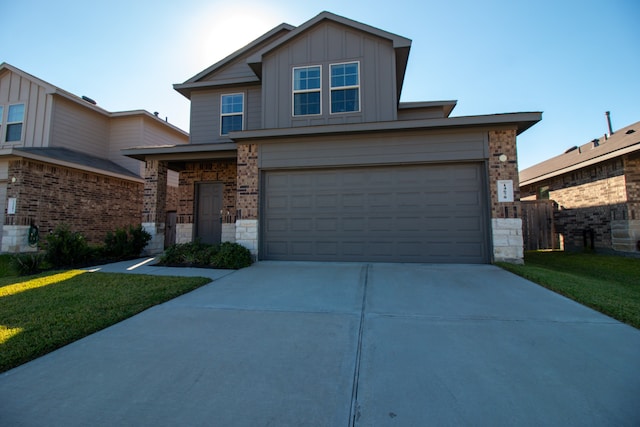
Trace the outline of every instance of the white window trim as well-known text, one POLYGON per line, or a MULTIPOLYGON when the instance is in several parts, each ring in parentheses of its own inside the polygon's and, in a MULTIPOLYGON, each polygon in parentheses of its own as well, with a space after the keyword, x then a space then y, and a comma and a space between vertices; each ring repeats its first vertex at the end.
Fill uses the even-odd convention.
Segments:
POLYGON ((222 125, 223 117, 230 116, 235 116, 240 115, 242 122, 242 130, 246 129, 245 128, 245 110, 246 106, 245 99, 245 92, 238 92, 234 93, 225 93, 220 95, 220 123, 219 130, 220 136, 228 136, 228 134, 222 134, 222 125), (223 97, 228 96, 233 96, 236 95, 242 95, 242 113, 233 112, 235 113, 222 113, 222 109, 223 105, 222 103, 223 97))
POLYGON ((291 105, 292 107, 292 117, 298 117, 321 116, 323 108, 322 95, 323 77, 321 64, 313 64, 315 65, 310 65, 293 67, 292 72, 292 85, 291 83, 292 91, 291 105), (295 115, 295 95, 303 93, 313 93, 317 91, 320 95, 320 112, 317 114, 295 115), (295 89, 295 71, 298 69, 311 68, 315 67, 320 67, 320 87, 316 89, 312 89, 298 90, 295 89))
POLYGON ((5 105, 0 105, 0 144, 4 143, 5 139, 4 130, 5 129, 4 122, 4 117, 5 105))
POLYGON ((330 114, 333 115, 340 114, 344 114, 361 113, 361 70, 360 61, 345 61, 347 62, 333 63, 329 65, 329 84, 330 88, 329 93, 329 100, 330 114), (332 102, 331 95, 334 90, 345 90, 348 89, 358 89, 358 109, 353 111, 339 112, 332 112, 332 102), (354 63, 358 64, 358 85, 333 87, 332 84, 331 67, 335 65, 341 65, 352 64, 354 63))
MULTIPOLYGON (((26 102, 17 102, 5 105, 6 112, 2 111, 6 118, 6 121, 4 122, 4 126, 0 126, 0 132, 2 132, 1 139, 2 142, 8 144, 18 144, 22 143, 24 138, 25 132, 25 123, 27 111, 27 106, 26 102), (20 121, 9 122, 9 111, 11 107, 16 105, 23 105, 24 108, 22 120, 20 121), (8 128, 13 124, 22 124, 20 137, 18 140, 10 141, 6 141, 8 128)), ((0 124, 2 124, 2 117, 0 117, 0 124)))

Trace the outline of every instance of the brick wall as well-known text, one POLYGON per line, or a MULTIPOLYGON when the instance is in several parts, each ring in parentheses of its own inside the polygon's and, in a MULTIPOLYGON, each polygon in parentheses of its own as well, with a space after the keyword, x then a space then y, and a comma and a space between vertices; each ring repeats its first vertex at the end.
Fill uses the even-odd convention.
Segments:
MULTIPOLYGON (((637 215, 628 202, 628 194, 638 191, 632 184, 634 172, 640 175, 640 162, 627 158, 617 158, 522 187, 523 197, 535 199, 541 187, 549 187, 549 198, 557 203, 559 207, 554 216, 556 231, 563 235, 565 247, 569 249, 579 249, 591 246, 592 239, 594 248, 612 248, 611 221, 629 220, 632 214, 637 215)), ((640 176, 638 176, 636 182, 640 182, 640 176)))
POLYGON ((237 178, 238 188, 237 195, 238 193, 237 207, 240 212, 239 219, 249 219, 258 220, 258 193, 259 183, 258 160, 258 147, 254 144, 247 144, 245 145, 239 145, 237 153, 238 163, 237 178))
POLYGON ((177 203, 178 223, 194 223, 195 191, 195 184, 198 182, 222 182, 224 186, 223 189, 223 205, 225 210, 229 212, 229 217, 235 218, 236 212, 236 191, 237 165, 235 159, 223 159, 214 161, 193 162, 187 163, 185 169, 180 172, 177 203))
POLYGON ((70 226, 72 230, 82 232, 90 243, 101 243, 108 231, 127 226, 140 224, 142 201, 142 184, 126 180, 24 159, 9 162, 9 176, 16 177, 16 182, 9 181, 7 188, 7 196, 17 198, 16 215, 9 215, 6 220, 6 224, 27 225, 32 221, 39 227, 42 236, 60 224, 64 223, 70 226))
POLYGON ((489 157, 488 161, 489 177, 489 186, 491 194, 491 217, 495 219, 502 218, 518 218, 521 212, 520 205, 520 196, 516 144, 516 129, 509 129, 507 130, 495 130, 489 132, 489 157), (497 185, 497 180, 513 180, 514 202, 498 202, 497 185), (506 161, 499 160, 501 155, 506 156, 506 161))
POLYGON ((167 186, 166 207, 166 211, 177 211, 178 207, 179 199, 179 187, 167 186))
POLYGON ((636 153, 624 157, 624 164, 628 209, 628 218, 631 220, 640 220, 640 153, 636 153))

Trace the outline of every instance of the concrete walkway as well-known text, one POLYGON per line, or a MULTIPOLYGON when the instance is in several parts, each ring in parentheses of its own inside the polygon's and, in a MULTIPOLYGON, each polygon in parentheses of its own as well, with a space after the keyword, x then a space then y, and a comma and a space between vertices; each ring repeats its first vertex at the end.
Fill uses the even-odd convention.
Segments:
MULTIPOLYGON (((0 426, 365 426, 486 425, 497 426, 611 426, 640 424, 640 332, 493 266, 262 262, 237 272, 196 270, 216 277, 212 283, 1 375, 0 380, 0 426)), ((153 274, 194 274, 191 270, 156 269, 153 274)), ((111 264, 100 271, 123 270, 111 264)))

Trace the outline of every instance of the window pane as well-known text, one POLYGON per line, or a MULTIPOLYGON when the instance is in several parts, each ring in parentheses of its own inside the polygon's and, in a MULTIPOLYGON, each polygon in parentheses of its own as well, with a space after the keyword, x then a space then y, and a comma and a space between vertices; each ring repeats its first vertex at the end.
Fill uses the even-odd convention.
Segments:
POLYGON ((0 125, 2 124, 3 118, 3 109, 4 107, 0 105, 0 125))
POLYGON ((23 121, 24 113, 24 104, 16 104, 18 105, 13 105, 9 106, 7 122, 21 122, 23 121))
POLYGON ((351 63, 347 64, 339 64, 331 66, 331 87, 357 86, 359 84, 358 71, 358 63, 351 63))
POLYGON ((305 115, 320 114, 320 92, 311 92, 309 93, 300 93, 294 95, 294 115, 305 115))
POLYGON ((347 89, 343 90, 335 90, 331 91, 331 113, 337 113, 346 112, 359 111, 359 89, 347 89))
POLYGON ((221 133, 222 135, 226 135, 230 132, 237 131, 242 131, 242 115, 232 115, 230 116, 223 116, 221 126, 222 126, 221 133))
POLYGON ((320 89, 320 67, 314 67, 298 68, 294 70, 294 90, 299 90, 320 89))
POLYGON ((6 140, 8 142, 20 141, 21 137, 22 127, 22 123, 18 123, 20 124, 11 124, 7 125, 7 129, 6 140))
POLYGON ((242 94, 238 94, 234 95, 222 95, 222 114, 239 113, 243 113, 243 98, 242 94))

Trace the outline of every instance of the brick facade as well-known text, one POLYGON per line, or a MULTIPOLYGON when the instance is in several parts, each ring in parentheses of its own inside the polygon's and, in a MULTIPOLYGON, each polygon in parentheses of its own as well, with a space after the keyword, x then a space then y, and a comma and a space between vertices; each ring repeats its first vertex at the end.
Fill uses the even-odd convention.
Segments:
POLYGON ((238 160, 237 180, 238 186, 238 191, 237 208, 239 212, 238 218, 258 220, 258 193, 259 183, 258 160, 258 147, 254 144, 245 144, 238 146, 237 156, 238 160))
POLYGON ((516 144, 516 129, 509 129, 507 130, 495 130, 489 132, 489 156, 488 163, 489 183, 491 206, 491 217, 495 219, 502 218, 518 218, 521 212, 520 205, 520 196, 516 144), (498 202, 497 180, 509 180, 513 181, 514 198, 514 202, 498 202), (500 161, 502 155, 506 156, 506 161, 500 161))
POLYGON ((69 225, 72 230, 82 232, 90 243, 101 243, 108 231, 127 226, 140 224, 143 184, 93 173, 30 160, 23 159, 9 162, 9 176, 17 178, 14 183, 11 179, 7 185, 7 196, 16 198, 16 215, 8 215, 5 222, 10 225, 27 225, 32 222, 39 227, 42 236, 62 223, 69 225))
POLYGON ((488 132, 488 142, 489 156, 487 164, 489 180, 491 223, 493 257, 494 261, 504 261, 518 263, 523 263, 524 245, 522 229, 520 194, 516 142, 517 129, 505 129, 503 130, 493 130, 488 132), (499 180, 510 180, 513 184, 513 202, 499 202, 497 184, 499 180))
POLYGON ((554 215, 555 230, 563 236, 565 248, 570 249, 594 248, 609 249, 617 249, 612 230, 612 223, 616 224, 616 229, 628 229, 628 222, 639 219, 640 172, 640 155, 627 155, 583 168, 525 186, 521 189, 523 198, 534 200, 539 197, 540 188, 548 187, 549 198, 558 204, 558 209, 554 215))
POLYGON ((640 220, 640 153, 634 153, 636 154, 631 154, 624 157, 625 182, 626 186, 628 210, 628 218, 633 221, 640 220))
POLYGON ((195 220, 194 215, 196 192, 195 185, 199 182, 223 182, 223 207, 228 213, 225 217, 225 222, 234 221, 236 214, 236 197, 237 189, 236 185, 237 169, 236 159, 221 159, 223 160, 196 162, 190 162, 185 165, 185 169, 180 171, 177 206, 178 222, 184 224, 192 224, 195 220))

